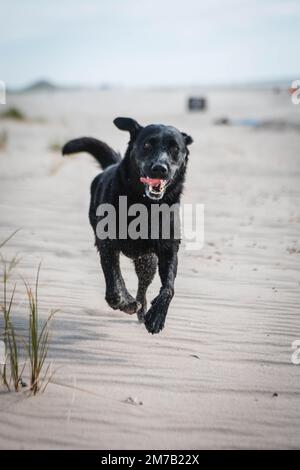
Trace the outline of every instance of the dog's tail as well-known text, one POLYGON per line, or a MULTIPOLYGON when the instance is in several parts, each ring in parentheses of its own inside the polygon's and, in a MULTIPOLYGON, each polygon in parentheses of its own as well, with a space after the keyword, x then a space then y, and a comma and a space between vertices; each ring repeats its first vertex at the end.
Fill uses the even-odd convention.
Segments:
POLYGON ((81 152, 87 152, 91 154, 97 161, 103 169, 113 164, 117 163, 121 160, 121 156, 106 144, 98 139, 87 137, 77 138, 66 143, 62 149, 62 154, 65 155, 81 152))

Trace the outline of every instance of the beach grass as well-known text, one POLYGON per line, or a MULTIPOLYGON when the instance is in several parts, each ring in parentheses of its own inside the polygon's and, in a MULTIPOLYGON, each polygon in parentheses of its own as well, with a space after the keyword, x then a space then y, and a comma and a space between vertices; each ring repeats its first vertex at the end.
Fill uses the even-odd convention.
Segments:
POLYGON ((52 141, 54 142, 50 142, 48 147, 51 152, 61 152, 62 146, 62 144, 56 141, 52 141))
POLYGON ((45 389, 49 381, 49 375, 50 363, 47 367, 45 364, 51 340, 50 331, 50 323, 56 311, 52 310, 40 330, 39 325, 38 291, 39 278, 41 263, 38 268, 35 285, 34 293, 31 287, 25 282, 29 307, 28 341, 26 346, 30 365, 30 389, 34 395, 39 392, 42 388, 45 389))
MULTIPOLYGON (((15 283, 9 295, 9 281, 10 275, 20 260, 15 255, 8 263, 0 253, 0 259, 3 265, 3 299, 1 303, 1 308, 3 315, 3 331, 0 337, 4 343, 4 362, 0 370, 0 378, 9 392, 13 389, 17 392, 24 383, 22 377, 26 369, 29 376, 30 384, 30 391, 34 395, 41 391, 45 390, 51 378, 50 369, 50 364, 46 365, 46 361, 51 340, 50 323, 56 311, 51 310, 45 322, 41 325, 39 317, 38 287, 41 264, 39 264, 35 282, 34 289, 23 279, 26 291, 26 299, 29 311, 27 331, 22 335, 18 334, 12 315, 14 300, 17 284, 15 283), (21 357, 21 350, 24 357, 21 357), (23 337, 27 335, 27 340, 23 337)), ((6 239, 0 243, 0 249, 19 231, 17 230, 6 239)))
POLYGON ((14 107, 10 107, 5 111, 2 114, 1 112, 1 117, 5 119, 9 119, 19 121, 25 121, 26 119, 26 117, 24 113, 18 108, 14 107))
POLYGON ((21 368, 20 361, 20 339, 17 335, 16 330, 11 315, 13 304, 16 288, 16 282, 14 285, 10 296, 8 293, 8 282, 9 276, 6 263, 4 263, 3 278, 3 303, 1 307, 3 313, 4 327, 3 331, 4 353, 5 360, 1 372, 1 377, 6 389, 11 390, 11 383, 15 391, 18 391, 22 380, 22 376, 25 366, 25 362, 21 368))

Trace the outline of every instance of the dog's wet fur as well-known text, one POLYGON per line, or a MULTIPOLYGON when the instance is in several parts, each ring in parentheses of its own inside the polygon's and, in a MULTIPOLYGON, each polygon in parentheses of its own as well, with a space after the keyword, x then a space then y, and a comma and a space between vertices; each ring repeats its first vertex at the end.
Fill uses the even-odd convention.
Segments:
MULTIPOLYGON (((94 138, 84 137, 70 141, 62 148, 63 155, 86 151, 93 155, 102 167, 104 171, 93 180, 91 187, 91 198, 89 218, 95 234, 95 243, 98 249, 106 283, 106 300, 111 308, 121 310, 129 314, 137 313, 139 321, 144 323, 147 330, 152 334, 158 333, 164 328, 167 312, 174 293, 174 283, 177 272, 177 256, 180 240, 173 236, 172 225, 170 238, 165 239, 160 235, 158 239, 122 239, 117 236, 115 239, 99 239, 96 234, 96 227, 101 217, 95 215, 99 204, 108 203, 114 206, 118 221, 119 203, 119 196, 127 196, 127 206, 138 203, 145 205, 150 212, 152 204, 166 204, 170 206, 179 202, 184 183, 189 153, 188 147, 193 141, 191 137, 171 126, 161 125, 150 125, 143 127, 133 119, 119 117, 114 120, 114 124, 120 129, 130 132, 130 139, 124 159, 106 144, 94 138), (136 299, 129 293, 121 273, 119 261, 120 252, 133 260, 138 280, 138 287, 136 299), (150 308, 147 312, 146 292, 155 275, 157 264, 162 285, 159 294, 152 300, 150 308), (148 181, 162 181, 154 188, 148 181)), ((151 220, 149 216, 149 234, 151 220)), ((175 219, 171 218, 171 225, 175 219)))

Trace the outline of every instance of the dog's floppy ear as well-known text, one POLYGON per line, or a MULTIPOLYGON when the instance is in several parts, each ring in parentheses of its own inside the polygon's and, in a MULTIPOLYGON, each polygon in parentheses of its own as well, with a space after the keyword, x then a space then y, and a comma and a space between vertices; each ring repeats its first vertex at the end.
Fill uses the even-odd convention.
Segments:
POLYGON ((181 132, 182 135, 184 139, 185 145, 187 146, 193 143, 193 138, 189 135, 183 132, 181 132))
POLYGON ((131 139, 134 139, 138 133, 142 128, 143 127, 138 124, 138 122, 131 118, 119 117, 118 117, 113 121, 116 126, 117 127, 121 130, 129 131, 130 133, 131 139))

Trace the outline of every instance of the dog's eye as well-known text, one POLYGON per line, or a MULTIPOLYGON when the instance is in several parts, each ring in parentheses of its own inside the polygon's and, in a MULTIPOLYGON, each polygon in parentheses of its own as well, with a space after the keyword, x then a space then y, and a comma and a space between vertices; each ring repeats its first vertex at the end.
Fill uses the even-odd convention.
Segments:
POLYGON ((152 146, 150 142, 145 142, 144 145, 144 149, 146 150, 150 150, 152 146))
POLYGON ((176 141, 172 139, 170 141, 169 139, 168 146, 169 150, 173 153, 178 153, 179 151, 179 147, 176 141))

